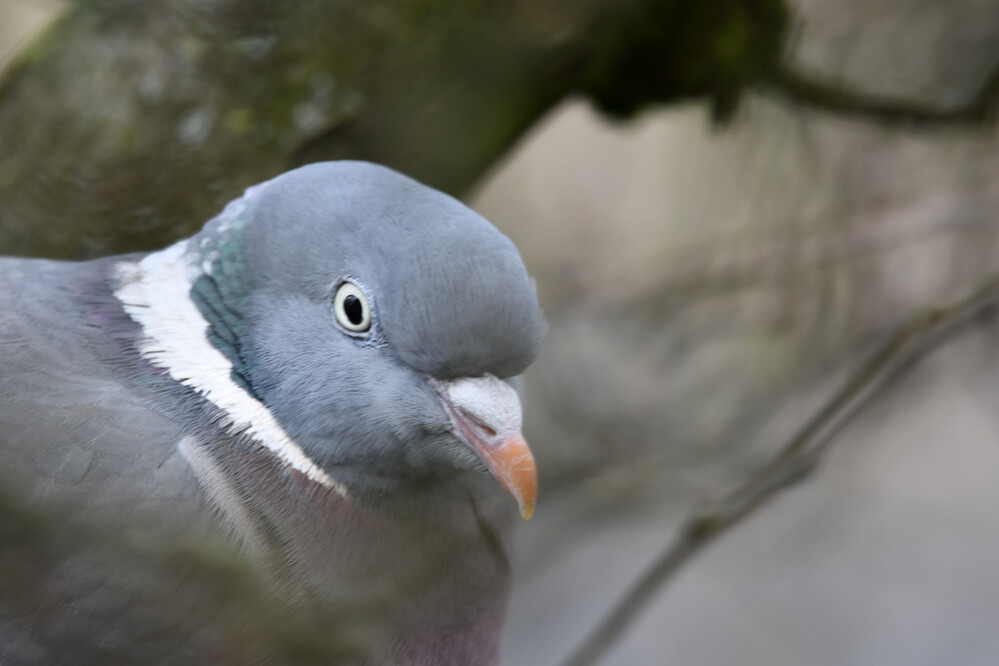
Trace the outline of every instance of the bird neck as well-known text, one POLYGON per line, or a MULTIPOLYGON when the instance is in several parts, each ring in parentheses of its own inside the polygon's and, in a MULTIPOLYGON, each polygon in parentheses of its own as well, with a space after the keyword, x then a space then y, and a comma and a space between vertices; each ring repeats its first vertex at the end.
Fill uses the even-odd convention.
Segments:
POLYGON ((346 490, 310 459, 283 429, 266 405, 261 402, 245 380, 233 314, 225 314, 227 301, 217 287, 229 281, 215 280, 197 259, 205 252, 205 244, 195 238, 139 258, 117 262, 112 279, 113 293, 124 312, 139 327, 132 342, 142 360, 166 374, 178 384, 191 390, 215 410, 217 418, 212 424, 226 435, 243 434, 267 449, 284 465, 291 467, 323 486, 345 494, 346 490))

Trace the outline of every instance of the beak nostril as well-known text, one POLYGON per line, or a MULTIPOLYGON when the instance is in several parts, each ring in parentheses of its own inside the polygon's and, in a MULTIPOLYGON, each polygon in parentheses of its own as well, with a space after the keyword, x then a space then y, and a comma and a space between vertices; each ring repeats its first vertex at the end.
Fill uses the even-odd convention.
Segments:
POLYGON ((480 418, 463 410, 462 411, 466 418, 479 429, 480 429, 485 436, 492 438, 497 436, 497 431, 492 427, 486 423, 480 418))

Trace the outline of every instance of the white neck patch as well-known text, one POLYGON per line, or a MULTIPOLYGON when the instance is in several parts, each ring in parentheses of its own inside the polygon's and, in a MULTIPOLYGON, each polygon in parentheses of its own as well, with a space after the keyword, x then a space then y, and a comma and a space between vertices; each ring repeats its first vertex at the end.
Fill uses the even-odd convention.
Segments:
POLYGON ((347 491, 309 458, 297 443, 289 437, 265 405, 238 386, 231 378, 232 363, 206 337, 208 324, 189 296, 193 282, 201 272, 185 258, 187 240, 177 243, 164 250, 150 254, 137 263, 122 263, 117 266, 118 287, 115 294, 127 314, 142 327, 145 336, 138 348, 142 356, 153 365, 167 371, 172 378, 192 388, 228 415, 230 432, 244 431, 276 455, 281 462, 301 472, 309 479, 346 497, 347 491))

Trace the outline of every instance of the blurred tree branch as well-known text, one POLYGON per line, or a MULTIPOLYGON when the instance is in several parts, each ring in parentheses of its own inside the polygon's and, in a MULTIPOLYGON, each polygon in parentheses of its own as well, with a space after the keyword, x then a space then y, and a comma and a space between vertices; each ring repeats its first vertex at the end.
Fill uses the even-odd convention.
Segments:
POLYGON ((705 547, 786 490, 807 478, 819 465, 822 455, 842 428, 906 370, 985 315, 991 315, 999 300, 999 275, 969 297, 946 307, 924 311, 899 330, 866 360, 829 402, 760 469, 734 490, 697 511, 682 524, 674 538, 639 578, 603 621, 565 662, 565 666, 589 666, 599 661, 676 573, 705 547))
POLYGON ((190 233, 249 185, 305 162, 349 158, 379 161, 453 194, 464 193, 525 129, 569 92, 587 93, 603 108, 623 116, 650 102, 694 98, 713 99, 718 116, 730 113, 742 91, 780 56, 787 19, 782 0, 560 0, 469 2, 461 0, 372 0, 360 2, 242 0, 118 2, 91 0, 75 3, 51 29, 25 51, 0 86, 0 253, 78 258, 161 246, 190 233))
POLYGON ((812 72, 806 72, 786 61, 781 61, 768 75, 765 82, 775 92, 798 104, 846 116, 853 116, 886 124, 916 126, 940 126, 955 125, 980 126, 993 120, 999 106, 999 66, 991 71, 975 96, 964 104, 951 108, 863 93, 850 86, 812 72))
POLYGON ((25 52, 0 83, 0 253, 76 258, 162 246, 191 232, 249 185, 300 164, 327 159, 368 159, 389 165, 452 194, 462 195, 535 120, 568 94, 584 93, 606 112, 624 117, 648 105, 690 99, 708 100, 716 120, 730 119, 747 88, 768 88, 800 104, 880 121, 921 125, 987 122, 993 115, 999 91, 999 70, 970 105, 949 110, 866 95, 784 64, 791 16, 783 0, 539 0, 529 3, 500 0, 488 2, 371 0, 362 4, 307 0, 293 4, 246 0, 120 2, 81 0, 25 52))

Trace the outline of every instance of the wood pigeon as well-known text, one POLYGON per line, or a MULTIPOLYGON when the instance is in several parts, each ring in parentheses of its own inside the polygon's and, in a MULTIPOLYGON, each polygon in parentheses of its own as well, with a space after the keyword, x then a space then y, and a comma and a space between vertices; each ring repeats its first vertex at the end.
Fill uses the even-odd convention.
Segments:
POLYGON ((514 498, 523 518, 531 517, 537 493, 536 464, 523 438, 516 379, 536 357, 544 331, 535 288, 514 245, 481 217, 453 199, 379 165, 345 161, 308 165, 249 189, 195 235, 161 251, 77 263, 0 257, 0 663, 230 663, 495 664, 508 595, 514 498))

